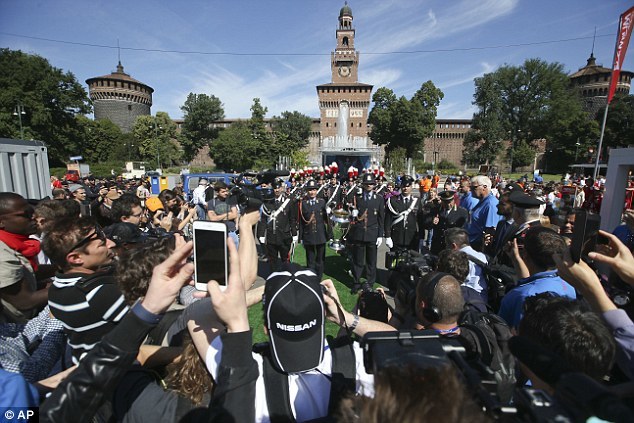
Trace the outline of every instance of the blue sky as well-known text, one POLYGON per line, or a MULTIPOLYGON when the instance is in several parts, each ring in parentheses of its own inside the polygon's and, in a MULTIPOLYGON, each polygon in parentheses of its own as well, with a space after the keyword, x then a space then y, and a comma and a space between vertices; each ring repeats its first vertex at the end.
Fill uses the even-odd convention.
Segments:
MULTIPOLYGON (((290 110, 297 110, 312 117, 319 116, 315 85, 330 82, 330 53, 334 48, 338 14, 344 0, 295 0, 155 1, 0 0, 0 46, 41 55, 57 67, 73 72, 79 81, 113 72, 117 63, 117 38, 121 47, 121 60, 126 72, 155 89, 152 112, 165 111, 173 118, 182 118, 181 106, 190 92, 216 95, 223 103, 228 118, 249 117, 253 97, 259 97, 269 110, 268 117, 290 110), (31 37, 114 47, 104 48, 26 38, 31 37), (183 50, 206 54, 183 54, 183 50), (224 55, 211 53, 236 53, 240 55, 224 55), (271 54, 257 56, 251 53, 271 54)), ((629 0, 352 0, 348 2, 353 11, 357 50, 361 52, 359 82, 389 87, 398 95, 412 96, 424 81, 431 80, 445 93, 437 118, 471 118, 475 108, 471 105, 474 89, 473 79, 506 64, 518 65, 533 57, 562 63, 568 73, 584 66, 590 53, 595 26, 597 35, 594 51, 598 63, 611 67, 619 15, 634 4, 629 0), (543 43, 518 47, 487 48, 482 47, 543 43), (415 52, 410 54, 380 54, 376 53, 415 52), (553 42, 572 38, 581 40, 553 42)), ((634 72, 634 40, 623 68, 634 72)))

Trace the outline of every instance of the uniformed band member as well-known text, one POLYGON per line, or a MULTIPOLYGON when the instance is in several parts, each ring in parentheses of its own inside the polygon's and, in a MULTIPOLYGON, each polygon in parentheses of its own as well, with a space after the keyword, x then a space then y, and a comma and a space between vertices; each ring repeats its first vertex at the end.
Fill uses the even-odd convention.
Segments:
POLYGON ((324 199, 317 196, 318 189, 318 185, 316 181, 311 179, 307 183, 305 187, 308 196, 299 203, 299 238, 303 245, 306 252, 307 267, 313 269, 321 280, 324 270, 325 257, 326 253, 325 249, 325 245, 330 236, 330 230, 328 216, 330 210, 324 199))
POLYGON ((412 185, 415 181, 411 176, 406 176, 401 179, 401 195, 388 198, 386 202, 385 221, 385 228, 386 246, 391 249, 394 248, 403 248, 417 251, 418 247, 418 239, 419 223, 421 206, 418 198, 412 197, 412 185))
POLYGON ((336 175, 331 174, 329 177, 329 182, 325 188, 324 188, 327 194, 326 204, 331 208, 335 208, 341 205, 342 192, 343 190, 341 185, 338 181, 336 175))
POLYGON ((264 202, 261 208, 261 218, 257 228, 258 238, 261 244, 266 246, 266 253, 270 264, 273 270, 278 270, 282 263, 287 263, 290 259, 289 253, 292 243, 297 238, 297 227, 295 203, 291 198, 285 195, 285 187, 283 181, 276 179, 272 185, 274 190, 275 198, 264 202))
POLYGON ((384 233, 384 224, 385 204, 382 197, 372 191, 376 183, 374 174, 364 174, 362 180, 362 192, 352 197, 351 220, 350 228, 347 236, 347 240, 351 247, 352 251, 351 257, 352 261, 353 284, 352 293, 355 293, 361 289, 361 278, 364 268, 367 279, 363 286, 363 290, 370 290, 376 280, 377 248, 382 244, 384 233))
POLYGON ((455 191, 446 190, 439 193, 440 203, 440 208, 435 216, 431 215, 428 216, 429 226, 433 231, 431 246, 431 254, 438 255, 445 247, 445 231, 450 228, 457 227, 462 229, 467 222, 469 217, 468 211, 465 208, 457 206, 455 200, 455 191))

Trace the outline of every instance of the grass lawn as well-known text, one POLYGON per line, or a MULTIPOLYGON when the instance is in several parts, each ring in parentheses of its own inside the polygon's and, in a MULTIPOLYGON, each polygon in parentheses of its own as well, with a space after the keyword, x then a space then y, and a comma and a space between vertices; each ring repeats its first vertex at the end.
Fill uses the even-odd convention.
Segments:
MULTIPOLYGON (((532 181, 533 177, 532 173, 528 172, 523 173, 501 174, 505 179, 511 179, 516 180, 522 177, 527 174, 529 181, 532 181)), ((543 178, 545 183, 552 181, 556 182, 560 182, 562 178, 562 174, 540 174, 543 178)))
MULTIPOLYGON (((357 299, 357 295, 350 295, 350 289, 352 282, 352 278, 348 275, 349 265, 345 257, 338 254, 326 246, 326 255, 324 279, 331 278, 339 296, 341 302, 344 309, 350 310, 355 306, 357 299)), ((267 337, 263 334, 263 317, 262 304, 258 303, 249 309, 249 317, 250 325, 253 330, 253 339, 254 343, 267 341, 267 337)), ((294 262, 302 265, 306 265, 306 260, 305 251, 302 245, 298 245, 295 252, 294 262)), ((340 327, 327 321, 326 333, 335 337, 340 327)))

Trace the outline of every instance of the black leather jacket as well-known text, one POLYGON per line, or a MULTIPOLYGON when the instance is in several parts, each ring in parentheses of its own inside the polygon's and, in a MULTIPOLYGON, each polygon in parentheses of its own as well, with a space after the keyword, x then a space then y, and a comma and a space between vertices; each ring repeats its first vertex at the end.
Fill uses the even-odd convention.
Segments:
MULTIPOLYGON (((130 311, 111 332, 83 358, 76 370, 54 390, 52 394, 40 407, 40 422, 81 422, 90 421, 99 408, 112 394, 136 358, 140 346, 147 334, 154 326, 143 321, 130 311)), ((225 351, 232 351, 223 355, 218 372, 215 391, 207 413, 185 416, 187 421, 241 422, 255 421, 255 385, 259 374, 257 366, 251 355, 252 335, 250 331, 239 333, 223 333, 222 337, 225 351)))

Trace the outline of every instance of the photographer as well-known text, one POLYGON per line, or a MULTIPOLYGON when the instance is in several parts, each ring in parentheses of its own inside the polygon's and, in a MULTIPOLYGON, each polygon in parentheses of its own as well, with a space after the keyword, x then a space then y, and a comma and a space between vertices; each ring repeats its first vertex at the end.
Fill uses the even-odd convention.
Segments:
MULTIPOLYGON (((594 311, 600 314, 610 329, 618 346, 616 356, 616 362, 620 368, 630 379, 634 379, 634 324, 624 310, 620 309, 611 301, 596 274, 582 259, 578 264, 573 261, 569 251, 565 250, 562 254, 556 255, 554 258, 560 275, 574 286, 589 304, 594 311)), ((599 235, 609 238, 609 244, 600 248, 603 253, 591 252, 588 257, 596 262, 607 264, 628 284, 634 285, 634 258, 628 248, 616 236, 600 230, 599 235)))
POLYGON ((523 278, 518 281, 517 286, 508 292, 502 300, 499 314, 513 329, 518 327, 524 313, 523 306, 526 298, 542 292, 550 292, 576 300, 576 294, 574 288, 564 281, 558 274, 554 257, 563 254, 567 247, 562 237, 551 229, 538 226, 527 230, 524 239, 524 248, 519 250, 516 238, 512 242, 511 252, 518 275, 523 278))

